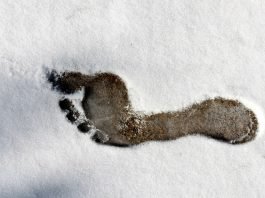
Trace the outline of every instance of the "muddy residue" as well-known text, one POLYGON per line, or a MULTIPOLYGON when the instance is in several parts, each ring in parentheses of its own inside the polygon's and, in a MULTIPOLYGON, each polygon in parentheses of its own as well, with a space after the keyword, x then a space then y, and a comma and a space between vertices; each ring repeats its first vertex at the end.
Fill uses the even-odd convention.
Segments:
POLYGON ((54 71, 48 74, 48 78, 55 90, 68 94, 74 93, 84 87, 85 93, 81 103, 85 113, 82 117, 70 100, 66 98, 62 99, 59 103, 61 109, 67 112, 67 118, 78 126, 78 129, 83 132, 87 132, 91 129, 96 129, 93 139, 100 143, 121 146, 126 146, 133 145, 152 140, 172 140, 183 136, 195 134, 200 134, 231 143, 243 143, 252 140, 256 135, 258 124, 257 118, 253 112, 237 100, 230 100, 222 98, 209 99, 191 106, 180 111, 164 112, 156 114, 142 115, 136 113, 133 109, 128 97, 128 91, 124 82, 119 76, 111 73, 100 73, 93 75, 86 75, 76 72, 66 72, 59 74, 54 71))

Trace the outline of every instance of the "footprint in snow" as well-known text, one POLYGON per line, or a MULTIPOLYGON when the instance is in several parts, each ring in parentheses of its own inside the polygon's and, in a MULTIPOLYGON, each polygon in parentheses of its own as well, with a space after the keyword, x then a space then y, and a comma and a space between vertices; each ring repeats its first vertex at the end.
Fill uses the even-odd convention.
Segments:
POLYGON ((65 97, 59 101, 59 105, 62 110, 66 112, 66 116, 69 121, 77 125, 78 130, 86 134, 92 130, 96 132, 92 135, 92 139, 99 143, 118 146, 129 146, 152 140, 173 140, 187 135, 200 134, 230 143, 234 144, 247 142, 253 139, 256 135, 258 124, 257 118, 253 112, 237 100, 232 100, 221 98, 208 99, 200 103, 196 103, 180 111, 163 112, 156 114, 140 114, 135 112, 128 97, 128 91, 124 82, 119 76, 111 73, 99 73, 92 75, 87 75, 76 72, 68 72, 58 73, 55 71, 48 72, 48 79, 54 89, 65 94, 72 94, 84 88, 85 92, 82 101, 82 105, 85 115, 79 112, 73 103, 69 98, 65 97))

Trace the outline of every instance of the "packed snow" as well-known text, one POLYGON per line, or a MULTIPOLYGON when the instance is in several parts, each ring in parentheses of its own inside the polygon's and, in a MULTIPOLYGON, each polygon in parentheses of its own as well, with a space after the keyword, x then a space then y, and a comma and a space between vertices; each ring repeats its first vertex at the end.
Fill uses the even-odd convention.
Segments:
MULTIPOLYGON (((265 137, 262 133, 265 120, 263 116, 265 104, 265 2, 261 0, 238 0, 198 1, 142 0, 114 1, 96 0, 12 0, 0 0, 0 105, 1 109, 0 138, 0 198, 32 198, 49 197, 76 198, 87 197, 91 198, 182 197, 226 197, 233 198, 252 197, 263 197, 265 193, 265 137), (210 97, 219 96, 239 99, 256 112, 260 124, 259 137, 248 143, 240 145, 232 145, 201 136, 190 136, 167 142, 150 142, 128 148, 121 148, 99 145, 92 141, 89 135, 79 133, 74 125, 68 122, 58 106, 58 100, 62 95, 51 90, 51 86, 47 82, 45 74, 48 69, 79 71, 85 73, 104 72, 108 71, 120 75, 126 82, 133 106, 137 111, 156 112, 180 109, 196 102, 210 97)), ((79 95, 73 96, 77 101, 83 97, 79 95)))

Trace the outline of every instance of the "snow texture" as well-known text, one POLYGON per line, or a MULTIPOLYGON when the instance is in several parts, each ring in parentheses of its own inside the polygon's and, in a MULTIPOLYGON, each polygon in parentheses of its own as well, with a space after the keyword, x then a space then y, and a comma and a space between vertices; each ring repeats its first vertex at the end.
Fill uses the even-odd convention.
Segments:
POLYGON ((265 121, 262 117, 265 105, 264 93, 265 89, 265 2, 261 0, 206 0, 198 1, 142 0, 114 1, 96 0, 42 0, 0 0, 0 106, 1 110, 0 137, 0 198, 81 197, 97 198, 176 197, 252 197, 263 197, 265 192, 265 139, 263 135, 247 144, 231 145, 201 136, 191 136, 168 142, 151 142, 130 148, 119 148, 99 145, 92 141, 89 135, 78 133, 76 127, 67 122, 58 105, 59 94, 52 91, 45 77, 45 69, 81 71, 85 73, 104 72, 109 71, 119 75, 126 81, 132 103, 137 111, 156 112, 180 109, 197 101, 216 96, 239 98, 247 101, 259 116, 260 125, 265 121))

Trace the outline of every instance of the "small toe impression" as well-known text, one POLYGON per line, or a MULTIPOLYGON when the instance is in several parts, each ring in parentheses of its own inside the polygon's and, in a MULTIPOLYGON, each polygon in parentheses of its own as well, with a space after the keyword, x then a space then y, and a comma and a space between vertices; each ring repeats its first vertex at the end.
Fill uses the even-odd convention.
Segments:
POLYGON ((129 143, 121 141, 119 138, 119 140, 116 138, 110 137, 105 133, 101 131, 97 130, 97 132, 92 136, 92 140, 93 140, 98 143, 107 145, 111 146, 122 147, 129 147, 130 145, 129 143))
POLYGON ((93 136, 92 135, 92 140, 93 140, 98 143, 103 143, 103 144, 107 142, 109 139, 108 135, 105 133, 101 131, 97 130, 93 136))
POLYGON ((72 102, 72 101, 67 98, 65 98, 59 101, 59 105, 61 109, 61 110, 66 111, 66 110, 70 111, 74 106, 72 102))
POLYGON ((67 119, 72 123, 76 122, 80 115, 79 112, 73 111, 69 111, 66 115, 67 119))
POLYGON ((78 128, 80 132, 85 133, 89 132, 93 127, 91 126, 89 122, 84 122, 80 124, 76 127, 78 128))

